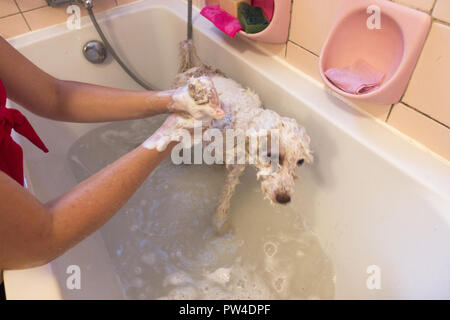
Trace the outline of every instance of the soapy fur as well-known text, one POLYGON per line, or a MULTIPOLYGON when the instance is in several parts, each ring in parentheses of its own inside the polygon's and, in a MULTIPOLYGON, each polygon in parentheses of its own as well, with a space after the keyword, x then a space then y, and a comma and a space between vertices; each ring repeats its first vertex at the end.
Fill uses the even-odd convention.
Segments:
POLYGON ((201 76, 199 77, 192 77, 182 86, 176 89, 172 97, 174 101, 171 105, 168 106, 169 111, 183 112, 187 113, 197 120, 208 122, 215 118, 222 117, 222 113, 218 114, 218 110, 210 106, 211 103, 218 104, 217 98, 216 98, 214 93, 215 91, 214 84, 207 76, 201 76))

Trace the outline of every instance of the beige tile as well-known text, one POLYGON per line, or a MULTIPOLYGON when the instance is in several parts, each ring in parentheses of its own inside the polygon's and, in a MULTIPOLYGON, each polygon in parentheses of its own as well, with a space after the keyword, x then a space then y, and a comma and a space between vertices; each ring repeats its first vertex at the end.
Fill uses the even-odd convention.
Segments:
POLYGON ((450 27, 439 23, 433 23, 431 30, 420 58, 412 77, 403 100, 406 104, 410 105, 437 120, 449 126, 450 126, 450 43, 450 27))
POLYGON ((318 62, 319 58, 317 56, 295 44, 289 41, 287 45, 287 53, 286 57, 287 61, 295 67, 299 69, 307 74, 312 77, 322 82, 319 72, 318 66, 318 62))
POLYGON ((357 101, 353 101, 356 105, 370 114, 375 117, 383 121, 386 121, 388 113, 391 108, 391 105, 369 103, 357 101))
MULTIPOLYGON (((100 12, 108 10, 116 6, 116 2, 113 0, 95 0, 94 3, 94 12, 100 12)), ((84 7, 83 10, 84 12, 84 7)))
POLYGON ((266 43, 258 42, 254 44, 256 45, 254 46, 258 47, 267 52, 271 55, 275 55, 280 57, 285 58, 286 48, 286 44, 280 44, 266 43))
MULTIPOLYGON (((95 0, 94 2, 93 0, 94 5, 93 9, 94 13, 99 13, 108 10, 117 6, 115 0, 95 0)), ((80 7, 82 16, 86 16, 89 14, 88 13, 84 6, 78 3, 74 3, 80 7)), ((67 4, 63 6, 64 10, 67 10, 67 7, 72 4, 67 4)), ((130 2, 132 1, 127 1, 130 2)))
POLYGON ((15 0, 0 0, 0 17, 11 15, 19 12, 19 10, 14 1, 15 0))
POLYGON ((50 26, 52 25, 66 22, 68 18, 65 7, 51 8, 53 7, 45 7, 27 12, 24 12, 25 19, 26 19, 31 29, 35 30, 50 26))
POLYGON ((8 38, 16 36, 27 32, 30 31, 24 19, 21 14, 18 14, 14 15, 3 18, 0 19, 0 35, 5 38, 8 38))
MULTIPOLYGON (((99 13, 110 9, 116 7, 116 1, 114 0, 95 0, 93 9, 94 13, 99 13)), ((88 13, 84 6, 77 4, 80 6, 81 10, 81 14, 82 16, 86 16, 89 14, 88 13)), ((125 4, 134 1, 121 1, 124 3, 119 3, 119 5, 121 4, 125 4)), ((65 5, 66 8, 69 5, 65 5)))
MULTIPOLYGON (((434 0, 392 0, 395 2, 406 5, 413 8, 418 9, 429 12, 431 10, 434 3, 434 0)), ((447 1, 449 0, 444 0, 447 1)))
POLYGON ((40 7, 47 6, 47 4, 45 0, 16 0, 17 4, 19 7, 21 11, 25 11, 35 9, 40 7))
POLYGON ((437 2, 433 11, 433 17, 437 19, 439 19, 448 23, 450 23, 450 0, 437 0, 437 2))
MULTIPOLYGON (((33 10, 32 11, 24 12, 25 19, 26 19, 32 30, 35 30, 54 25, 66 22, 69 16, 66 11, 68 5, 55 8, 49 6, 33 10)), ((115 0, 95 0, 94 12, 98 13, 112 8, 116 6, 115 0)), ((85 8, 81 6, 81 15, 86 17, 87 13, 85 8)))
POLYGON ((336 15, 340 0, 294 0, 290 33, 290 40, 315 53, 315 54, 319 54, 322 46, 324 42, 336 15))
POLYGON ((199 8, 203 8, 203 7, 205 4, 204 0, 193 0, 193 5, 199 8))
POLYGON ((389 118, 388 123, 399 130, 427 147, 450 161, 450 129, 449 129, 433 120, 408 107, 401 103, 395 105, 389 118))

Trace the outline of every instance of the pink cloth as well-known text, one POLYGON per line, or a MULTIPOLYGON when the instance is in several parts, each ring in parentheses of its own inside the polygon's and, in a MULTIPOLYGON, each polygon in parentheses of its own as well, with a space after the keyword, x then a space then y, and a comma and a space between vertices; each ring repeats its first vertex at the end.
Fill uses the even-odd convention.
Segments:
POLYGON ((220 9, 220 6, 216 5, 217 6, 207 6, 202 9, 201 14, 202 15, 209 20, 218 28, 229 36, 234 37, 238 31, 242 30, 242 27, 238 19, 232 16, 226 12, 220 9))
POLYGON ((376 70, 363 60, 358 60, 352 65, 348 67, 340 69, 336 68, 331 68, 325 71, 326 77, 336 86, 346 92, 352 94, 364 94, 376 89, 377 89, 384 79, 385 74, 376 70))
POLYGON ((252 6, 256 6, 261 8, 264 14, 269 21, 271 21, 273 16, 274 8, 274 0, 252 0, 252 6))

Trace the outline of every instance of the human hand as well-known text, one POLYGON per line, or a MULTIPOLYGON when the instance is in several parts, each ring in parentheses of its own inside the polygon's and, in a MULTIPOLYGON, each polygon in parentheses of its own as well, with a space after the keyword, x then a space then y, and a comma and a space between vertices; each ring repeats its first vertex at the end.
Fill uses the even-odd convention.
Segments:
POLYGON ((218 97, 218 95, 213 82, 209 77, 204 76, 197 78, 191 78, 186 86, 174 90, 172 97, 173 102, 168 106, 169 112, 182 112, 190 114, 194 119, 204 121, 210 121, 214 119, 222 119, 225 115, 218 97))
POLYGON ((148 149, 156 149, 160 152, 166 149, 171 142, 177 142, 181 141, 191 144, 195 142, 193 135, 195 127, 204 128, 206 123, 184 115, 175 113, 168 116, 165 121, 142 145, 144 147, 148 149))

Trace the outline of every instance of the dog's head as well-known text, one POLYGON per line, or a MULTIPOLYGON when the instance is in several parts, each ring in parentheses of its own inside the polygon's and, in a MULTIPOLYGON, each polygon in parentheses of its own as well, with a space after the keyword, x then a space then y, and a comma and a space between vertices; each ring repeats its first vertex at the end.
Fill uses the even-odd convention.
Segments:
POLYGON ((307 163, 312 163, 313 159, 312 153, 309 148, 310 140, 309 136, 306 134, 306 130, 297 123, 294 119, 281 117, 278 127, 278 147, 274 148, 268 147, 267 157, 271 160, 269 163, 258 162, 256 166, 259 170, 258 177, 261 181, 261 185, 262 191, 269 200, 273 203, 285 204, 289 203, 293 195, 295 183, 294 180, 297 179, 296 172, 298 168, 307 163))

